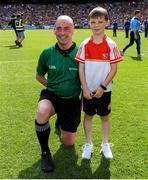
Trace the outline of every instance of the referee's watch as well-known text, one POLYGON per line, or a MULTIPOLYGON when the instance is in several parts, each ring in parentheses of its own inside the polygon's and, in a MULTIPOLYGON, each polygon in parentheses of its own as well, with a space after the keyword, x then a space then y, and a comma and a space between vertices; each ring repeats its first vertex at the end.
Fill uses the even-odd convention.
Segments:
POLYGON ((103 90, 107 90, 107 88, 105 86, 101 84, 100 86, 103 90))

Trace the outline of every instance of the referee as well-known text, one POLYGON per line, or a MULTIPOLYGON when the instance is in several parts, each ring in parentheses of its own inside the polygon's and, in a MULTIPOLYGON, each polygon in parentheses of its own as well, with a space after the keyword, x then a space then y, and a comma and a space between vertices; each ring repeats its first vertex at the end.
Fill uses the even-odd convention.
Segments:
POLYGON ((140 24, 141 13, 140 10, 135 10, 134 14, 135 16, 131 19, 130 26, 130 40, 129 44, 124 47, 126 48, 123 48, 120 52, 123 57, 124 53, 126 50, 127 49, 134 44, 134 40, 136 42, 137 56, 137 57, 141 57, 140 44, 140 33, 139 35, 140 27, 141 22, 140 24))

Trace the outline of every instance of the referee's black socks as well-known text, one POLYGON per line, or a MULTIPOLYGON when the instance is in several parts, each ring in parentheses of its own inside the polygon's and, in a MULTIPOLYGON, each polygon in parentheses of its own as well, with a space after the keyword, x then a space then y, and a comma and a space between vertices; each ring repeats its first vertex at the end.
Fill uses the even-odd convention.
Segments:
POLYGON ((38 139, 41 147, 42 153, 42 154, 46 152, 47 153, 51 152, 49 151, 48 142, 48 141, 50 133, 50 126, 48 122, 47 122, 43 124, 39 124, 35 119, 35 128, 38 139))

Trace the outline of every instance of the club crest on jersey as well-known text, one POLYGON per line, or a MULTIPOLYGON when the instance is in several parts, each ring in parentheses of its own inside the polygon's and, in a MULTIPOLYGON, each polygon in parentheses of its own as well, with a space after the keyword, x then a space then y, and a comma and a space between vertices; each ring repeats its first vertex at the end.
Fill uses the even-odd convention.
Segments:
POLYGON ((53 65, 49 65, 48 68, 51 69, 55 69, 57 68, 53 65))
POLYGON ((104 60, 107 60, 108 58, 108 53, 103 53, 102 55, 104 60))

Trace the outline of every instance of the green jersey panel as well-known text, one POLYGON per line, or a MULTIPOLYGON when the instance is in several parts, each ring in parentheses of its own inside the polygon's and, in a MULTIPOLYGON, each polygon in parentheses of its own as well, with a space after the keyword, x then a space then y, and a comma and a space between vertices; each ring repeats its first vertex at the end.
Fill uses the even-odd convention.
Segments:
POLYGON ((49 48, 44 50, 40 56, 38 63, 37 69, 37 73, 40 75, 45 75, 47 72, 47 79, 48 83, 47 85, 47 89, 62 98, 68 99, 71 98, 78 97, 80 94, 81 89, 80 84, 78 69, 79 63, 74 60, 76 59, 74 59, 78 49, 78 47, 76 47, 70 52, 68 57, 63 56, 55 47, 55 46, 49 48))

